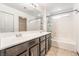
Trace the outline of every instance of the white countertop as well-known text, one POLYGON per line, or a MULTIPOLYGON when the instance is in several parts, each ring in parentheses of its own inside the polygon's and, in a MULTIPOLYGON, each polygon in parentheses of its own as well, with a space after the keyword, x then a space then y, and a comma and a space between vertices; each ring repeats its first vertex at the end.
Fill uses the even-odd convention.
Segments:
MULTIPOLYGON (((49 32, 40 32, 42 33, 38 32, 31 31, 27 32, 20 32, 20 35, 21 34, 23 35, 19 37, 15 37, 17 36, 13 34, 12 36, 0 37, 0 50, 5 49, 12 46, 22 43, 26 41, 33 40, 31 39, 37 38, 44 35, 51 33, 49 32)), ((19 33, 19 32, 18 31, 17 35, 19 33)))

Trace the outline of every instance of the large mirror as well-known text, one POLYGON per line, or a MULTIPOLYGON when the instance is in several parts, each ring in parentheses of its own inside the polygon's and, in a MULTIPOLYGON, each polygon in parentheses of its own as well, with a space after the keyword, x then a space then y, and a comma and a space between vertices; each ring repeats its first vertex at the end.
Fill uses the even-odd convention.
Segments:
POLYGON ((42 26, 41 25, 41 16, 42 14, 40 10, 38 10, 38 8, 36 7, 38 7, 37 5, 34 9, 34 4, 29 3, 31 4, 17 3, 3 3, 1 4, 0 2, 0 33, 13 32, 29 31, 37 31, 41 30, 42 26), (33 6, 30 6, 31 5, 33 6))

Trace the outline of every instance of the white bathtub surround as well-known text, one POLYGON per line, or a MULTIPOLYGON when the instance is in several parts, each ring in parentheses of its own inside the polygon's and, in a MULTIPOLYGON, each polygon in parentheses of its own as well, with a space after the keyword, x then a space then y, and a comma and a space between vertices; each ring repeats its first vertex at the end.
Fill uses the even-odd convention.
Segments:
POLYGON ((52 36, 54 36, 52 39, 52 45, 60 48, 67 49, 72 51, 76 51, 76 39, 74 39, 74 28, 73 30, 74 26, 74 17, 73 13, 75 12, 70 12, 72 13, 61 14, 54 16, 53 15, 51 19, 52 21, 51 20, 52 26, 52 34, 53 32, 52 36))
POLYGON ((40 31, 17 32, 17 33, 3 33, 3 35, 2 36, 0 35, 0 50, 13 46, 35 38, 37 38, 41 36, 46 35, 46 34, 49 34, 50 32, 40 32, 40 31), (21 36, 18 36, 18 37, 16 35, 18 35, 21 34, 21 36), (9 34, 5 37, 6 34, 9 34), (10 34, 13 34, 13 35, 10 35, 10 34), (8 35, 9 35, 9 36, 8 35))
MULTIPOLYGON (((56 38, 59 40, 56 40, 52 39, 52 46, 53 46, 64 49, 76 52, 76 43, 72 42, 67 42, 62 40, 62 38, 56 38), (61 40, 60 41, 60 39, 61 39, 61 40)), ((63 39, 64 39, 64 38, 63 37, 63 39)))

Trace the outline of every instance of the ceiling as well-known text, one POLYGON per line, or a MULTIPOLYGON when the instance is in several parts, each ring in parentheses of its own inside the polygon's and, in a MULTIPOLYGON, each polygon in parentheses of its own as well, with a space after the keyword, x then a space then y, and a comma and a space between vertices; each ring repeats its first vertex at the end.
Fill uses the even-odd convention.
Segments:
MULTIPOLYGON (((47 14, 51 14, 54 13, 68 10, 72 10, 73 9, 73 5, 75 4, 71 3, 36 3, 38 4, 37 8, 38 7, 37 9, 35 8, 30 7, 28 4, 22 3, 4 3, 4 4, 19 10, 24 12, 32 16, 37 17, 42 16, 43 7, 44 8, 46 8, 47 14)), ((31 2, 31 4, 32 4, 32 3, 31 2)))
MULTIPOLYGON (((43 4, 44 5, 45 5, 47 13, 48 14, 54 14, 58 12, 66 11, 70 11, 74 9, 73 8, 74 3, 45 3, 47 4, 43 4)), ((41 5, 42 7, 42 4, 39 4, 41 5)))
POLYGON ((41 15, 41 12, 40 11, 36 9, 31 7, 30 5, 29 7, 29 4, 17 3, 3 3, 6 5, 10 7, 14 8, 18 10, 23 11, 23 12, 35 17, 37 17, 41 15))

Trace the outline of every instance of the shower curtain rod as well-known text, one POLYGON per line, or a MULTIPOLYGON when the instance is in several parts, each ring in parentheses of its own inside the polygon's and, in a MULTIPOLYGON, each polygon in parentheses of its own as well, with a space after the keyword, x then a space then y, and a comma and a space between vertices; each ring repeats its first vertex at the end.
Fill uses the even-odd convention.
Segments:
MULTIPOLYGON (((75 10, 68 11, 55 14, 48 15, 45 17, 48 17, 60 14, 66 13, 75 12, 73 11, 79 12, 79 10, 75 9, 75 10)), ((41 19, 43 17, 37 17, 32 20, 38 19, 41 19)))
POLYGON ((76 8, 75 10, 68 11, 55 14, 52 14, 45 17, 55 16, 53 15, 55 15, 67 13, 74 12, 74 11, 79 12, 76 8))

